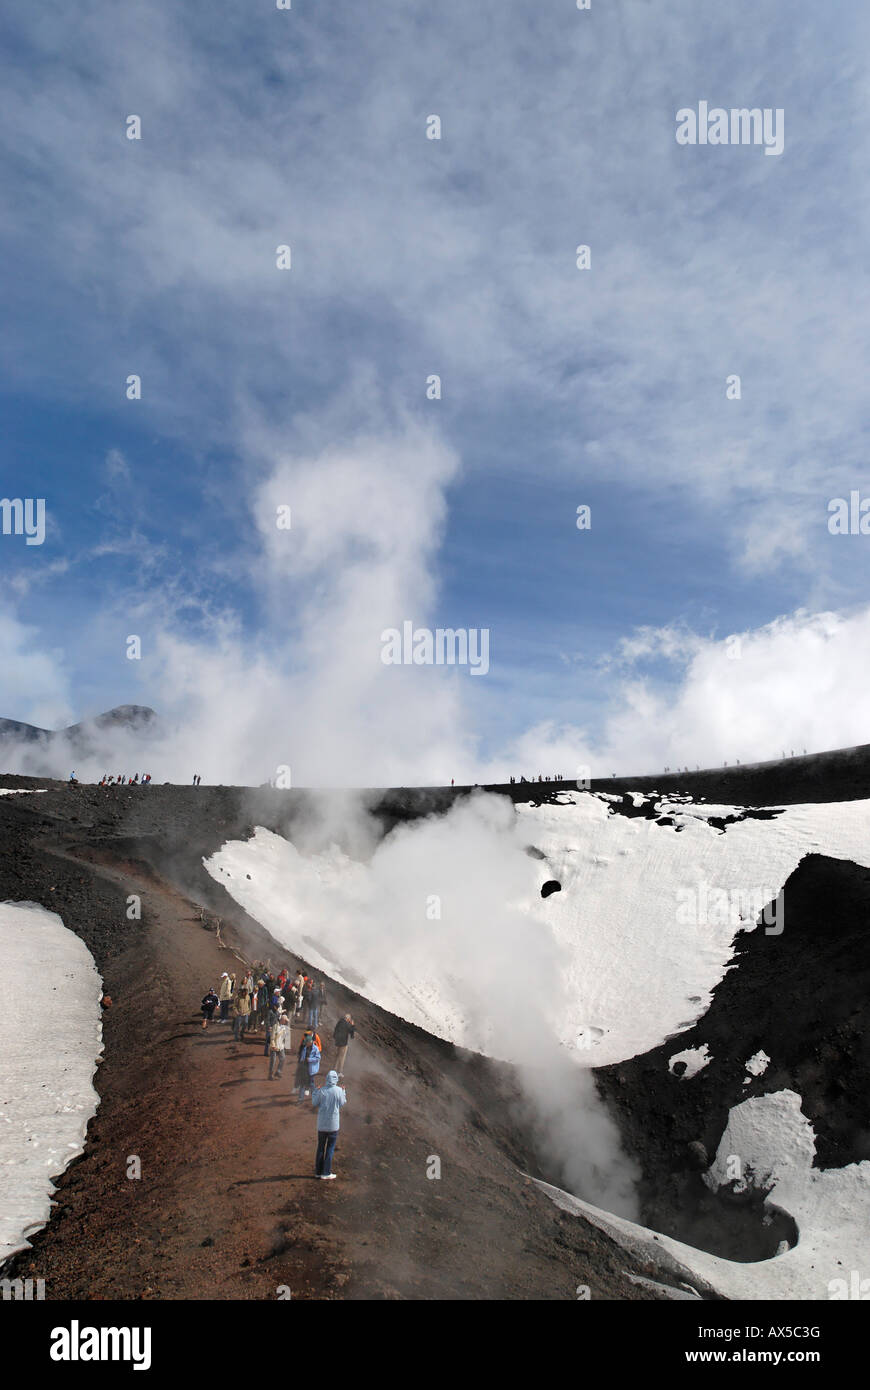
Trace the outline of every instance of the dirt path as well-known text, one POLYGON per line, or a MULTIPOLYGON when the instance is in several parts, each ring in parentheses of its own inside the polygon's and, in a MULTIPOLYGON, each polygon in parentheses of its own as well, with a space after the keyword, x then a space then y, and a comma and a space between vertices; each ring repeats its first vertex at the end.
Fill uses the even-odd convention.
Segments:
POLYGON ((80 1298, 274 1298, 279 1285, 289 1285, 294 1296, 327 1298, 346 1278, 308 1216, 311 1203, 318 1222, 330 1188, 313 1178, 314 1123, 312 1108, 290 1104, 291 1062, 279 1082, 268 1082, 262 1034, 235 1045, 228 1023, 202 1031, 199 1015, 191 1006, 232 958, 200 924, 195 906, 137 865, 99 868, 99 874, 122 894, 140 893, 148 920, 145 941, 109 965, 104 981, 116 1004, 104 1019, 105 1058, 97 1077, 103 1101, 89 1132, 88 1155, 64 1176, 51 1228, 37 1236, 26 1264, 41 1268, 41 1247, 50 1242, 46 1297, 80 1298), (141 1178, 129 1176, 138 1158, 141 1178))

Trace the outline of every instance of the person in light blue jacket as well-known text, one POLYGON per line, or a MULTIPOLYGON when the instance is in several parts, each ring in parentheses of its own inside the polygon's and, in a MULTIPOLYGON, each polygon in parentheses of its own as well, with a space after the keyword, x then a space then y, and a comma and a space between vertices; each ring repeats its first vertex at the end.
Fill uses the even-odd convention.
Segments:
POLYGON ((324 1180, 332 1180, 336 1176, 331 1170, 332 1158, 337 1141, 340 1122, 340 1112, 347 1100, 345 1089, 338 1085, 338 1073, 331 1069, 327 1074, 325 1085, 312 1090, 312 1105, 317 1111, 317 1145, 315 1167, 315 1176, 324 1180))
POLYGON ((314 1038, 313 1030, 306 1030, 298 1052, 297 1067, 294 1084, 298 1089, 298 1104, 302 1104, 304 1097, 313 1086, 313 1079, 320 1070, 321 1052, 314 1038))

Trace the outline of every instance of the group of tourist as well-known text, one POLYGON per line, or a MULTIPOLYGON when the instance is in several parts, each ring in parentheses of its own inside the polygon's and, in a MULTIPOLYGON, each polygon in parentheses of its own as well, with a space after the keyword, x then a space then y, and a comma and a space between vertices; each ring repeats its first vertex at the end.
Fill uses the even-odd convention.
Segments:
POLYGON ((538 774, 537 778, 533 777, 529 779, 524 776, 517 777, 512 775, 510 778, 510 785, 521 783, 536 782, 561 782, 566 780, 561 774, 545 775, 538 774))
MULTIPOLYGON (((102 787, 114 785, 146 785, 150 783, 152 779, 150 773, 142 773, 141 776, 138 772, 131 776, 125 774, 111 775, 105 773, 98 784, 102 787)), ((70 781, 74 781, 75 777, 74 773, 70 776, 70 781)))
POLYGON ((334 1179, 331 1167, 339 1126, 339 1112, 346 1102, 346 1092, 338 1083, 344 1072, 349 1044, 356 1032, 352 1016, 348 1012, 335 1023, 332 1039, 334 1051, 333 1066, 327 1073, 325 1086, 317 1082, 325 1049, 318 1030, 321 1012, 327 1001, 324 981, 308 975, 299 967, 292 978, 285 966, 275 977, 261 961, 254 967, 246 967, 238 974, 223 972, 216 991, 212 986, 201 1001, 203 1030, 212 1022, 232 1022, 234 1040, 241 1042, 247 1033, 263 1032, 264 1054, 268 1059, 268 1081, 280 1079, 287 1055, 293 1050, 292 1026, 298 1020, 303 1030, 296 1054, 293 1088, 300 1106, 309 1097, 318 1114, 318 1144, 315 1162, 316 1177, 334 1179))

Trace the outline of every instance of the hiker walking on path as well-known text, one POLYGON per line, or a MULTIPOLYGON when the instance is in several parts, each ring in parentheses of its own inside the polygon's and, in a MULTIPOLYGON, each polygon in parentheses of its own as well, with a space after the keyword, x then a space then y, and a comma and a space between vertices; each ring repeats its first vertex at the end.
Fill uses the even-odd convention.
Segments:
POLYGON ((219 997, 211 986, 201 1002, 201 1011, 203 1015, 202 1028, 206 1029, 208 1025, 213 1019, 215 1009, 219 1004, 219 997))
POLYGON ((294 980, 285 985, 284 992, 285 1006, 291 1018, 295 1017, 298 1007, 299 998, 296 980, 294 980))
POLYGON ((347 1013, 339 1019, 334 1028, 333 1039, 337 1049, 335 1061, 335 1069, 339 1077, 343 1076, 349 1042, 355 1035, 355 1028, 351 1014, 347 1013))
POLYGON ((311 997, 314 984, 313 979, 306 976, 303 983, 302 990, 302 999, 305 1012, 304 1023, 306 1027, 310 1025, 311 1021, 311 997))
POLYGON ((274 1000, 269 1004, 265 1022, 264 1055, 269 1055, 272 1032, 278 1023, 283 1011, 278 1001, 274 1000))
POLYGON ((281 1076, 283 1069, 286 1049, 290 1036, 289 1022, 286 1014, 282 1013, 279 1017, 272 1031, 269 1047, 269 1080, 276 1079, 281 1076))
POLYGON ((296 999, 296 1016, 298 1017, 301 1013, 304 1001, 303 998, 304 992, 305 978, 301 969, 297 969, 297 973, 294 980, 297 992, 296 999))
POLYGON ((269 1007, 269 990, 267 982, 264 977, 260 977, 257 982, 257 1029, 265 1025, 269 1007))
POLYGON ((224 1022, 227 1021, 230 1003, 233 997, 235 985, 235 979, 226 972, 222 972, 219 988, 220 1016, 220 1021, 224 1022))
POLYGON ((241 1041, 247 1028, 250 1012, 250 1001, 248 993, 244 986, 240 987, 231 1005, 231 1011, 233 1019, 233 1035, 236 1042, 241 1041))
POLYGON ((304 1098, 309 1092, 313 1084, 313 1079, 319 1071, 320 1066, 321 1054, 311 1030, 306 1030, 298 1052, 296 1072, 293 1085, 298 1089, 298 1098, 297 1103, 301 1104, 304 1098))
POLYGON ((323 980, 322 979, 313 985, 309 999, 309 1024, 316 1029, 319 1025, 321 1008, 327 1003, 326 993, 323 980))
POLYGON ((242 982, 242 986, 247 994, 249 1010, 249 1018, 246 1026, 250 1028, 255 1027, 256 1023, 254 997, 255 991, 255 987, 253 974, 250 968, 246 968, 242 982))
POLYGON ((336 1146, 340 1124, 340 1111, 347 1101, 345 1089, 338 1085, 338 1076, 335 1070, 330 1070, 327 1074, 325 1085, 312 1091, 312 1105, 317 1111, 317 1144, 315 1164, 315 1176, 325 1180, 330 1180, 336 1178, 331 1168, 333 1154, 336 1146))

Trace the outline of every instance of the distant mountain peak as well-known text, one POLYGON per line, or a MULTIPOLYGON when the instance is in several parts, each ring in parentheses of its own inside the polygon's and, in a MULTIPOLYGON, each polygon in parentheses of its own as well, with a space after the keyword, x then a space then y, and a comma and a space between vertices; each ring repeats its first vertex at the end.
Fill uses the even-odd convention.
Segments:
POLYGON ((149 725, 158 717, 152 708, 136 704, 122 704, 96 716, 83 720, 63 731, 69 733, 73 730, 89 727, 103 728, 120 726, 124 727, 141 728, 149 725))
POLYGON ((73 745, 85 742, 93 743, 100 733, 120 729, 126 729, 139 733, 149 732, 157 721, 157 715, 151 707, 130 703, 117 706, 98 715, 87 718, 65 728, 53 731, 12 719, 0 718, 0 741, 48 744, 66 737, 73 745))

